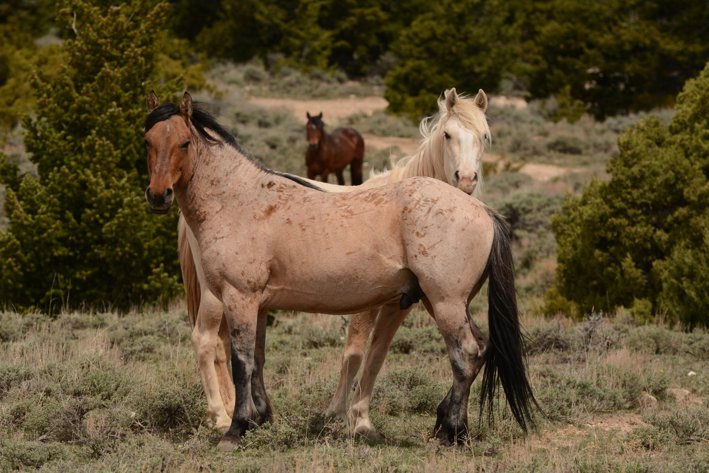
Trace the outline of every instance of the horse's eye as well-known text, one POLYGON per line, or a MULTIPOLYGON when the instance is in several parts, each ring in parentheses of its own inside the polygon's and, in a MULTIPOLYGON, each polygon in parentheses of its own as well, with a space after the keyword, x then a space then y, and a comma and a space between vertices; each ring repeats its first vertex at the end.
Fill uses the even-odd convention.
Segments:
POLYGON ((188 149, 190 142, 191 141, 187 141, 180 145, 180 148, 185 151, 188 149))
POLYGON ((149 149, 150 147, 150 143, 146 140, 144 140, 144 145, 146 149, 149 149))
POLYGON ((451 137, 449 133, 444 131, 444 138, 447 140, 449 140, 451 137))

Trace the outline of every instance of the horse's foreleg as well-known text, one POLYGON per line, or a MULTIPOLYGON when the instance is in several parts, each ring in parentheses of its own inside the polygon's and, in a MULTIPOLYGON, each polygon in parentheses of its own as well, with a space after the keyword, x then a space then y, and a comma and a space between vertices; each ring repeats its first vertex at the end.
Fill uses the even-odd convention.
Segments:
POLYGON ((255 354, 257 341, 258 323, 258 298, 251 294, 243 294, 230 286, 222 291, 222 299, 231 337, 232 365, 232 371, 235 388, 237 394, 232 422, 219 444, 219 448, 226 450, 231 450, 239 445, 242 437, 246 431, 258 425, 258 412, 253 398, 252 385, 252 377, 257 376, 255 354))
MULTIPOLYGON (((220 348, 219 328, 222 317, 222 303, 208 291, 204 291, 202 294, 195 324, 192 334, 192 341, 197 357, 200 376, 207 400, 207 409, 208 415, 220 431, 225 432, 231 424, 231 418, 225 407, 220 389, 223 375, 217 368, 220 348)), ((232 393, 233 386, 230 377, 226 382, 232 385, 232 393)))
POLYGON ((349 416, 354 435, 362 435, 366 437, 378 437, 377 433, 369 418, 369 409, 374 383, 383 363, 392 340, 399 326, 411 309, 400 309, 399 302, 382 307, 374 325, 371 346, 367 353, 362 375, 359 386, 356 390, 349 416))
POLYGON ((338 185, 344 185, 345 183, 343 172, 344 171, 340 170, 335 172, 337 179, 338 185))
POLYGON ((347 407, 347 398, 352 388, 355 376, 359 370, 367 343, 378 313, 379 309, 374 309, 369 311, 359 313, 352 315, 348 328, 346 345, 341 356, 341 367, 340 376, 337 389, 325 413, 327 416, 336 416, 346 421, 347 407))
POLYGON ((433 435, 445 444, 462 443, 467 438, 468 428, 467 410, 469 394, 471 385, 484 363, 484 349, 479 344, 474 335, 467 313, 465 303, 438 302, 431 305, 437 325, 446 343, 453 374, 453 385, 446 396, 437 408, 437 419, 433 435))

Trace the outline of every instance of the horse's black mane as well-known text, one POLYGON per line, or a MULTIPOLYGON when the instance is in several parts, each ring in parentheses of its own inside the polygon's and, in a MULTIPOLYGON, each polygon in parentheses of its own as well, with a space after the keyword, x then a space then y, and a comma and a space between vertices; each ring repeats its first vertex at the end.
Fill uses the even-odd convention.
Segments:
MULTIPOLYGON (((220 141, 216 139, 206 130, 208 130, 214 133, 225 143, 233 147, 261 170, 267 173, 277 175, 291 180, 301 185, 318 190, 322 190, 321 188, 297 176, 272 170, 267 167, 259 160, 238 144, 235 137, 222 126, 216 120, 212 115, 198 104, 194 104, 190 121, 199 134, 201 138, 210 143, 216 144, 220 141)), ((175 115, 181 114, 179 106, 174 103, 167 103, 157 107, 146 116, 145 128, 145 132, 149 131, 156 123, 166 120, 175 115)))

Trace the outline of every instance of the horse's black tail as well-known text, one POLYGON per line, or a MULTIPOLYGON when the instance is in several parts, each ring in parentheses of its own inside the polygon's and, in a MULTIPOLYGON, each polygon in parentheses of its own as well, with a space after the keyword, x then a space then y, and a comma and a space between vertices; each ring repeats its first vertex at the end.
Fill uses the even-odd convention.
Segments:
POLYGON ((524 344, 519 322, 514 280, 514 267, 510 245, 509 227, 503 217, 491 209, 487 209, 494 223, 494 235, 492 247, 487 266, 489 307, 488 316, 490 340, 482 382, 482 391, 480 401, 480 418, 482 419, 486 402, 489 422, 493 421, 494 397, 499 382, 502 386, 510 409, 516 421, 525 432, 534 424, 532 408, 539 406, 534 396, 527 377, 524 354, 524 344))

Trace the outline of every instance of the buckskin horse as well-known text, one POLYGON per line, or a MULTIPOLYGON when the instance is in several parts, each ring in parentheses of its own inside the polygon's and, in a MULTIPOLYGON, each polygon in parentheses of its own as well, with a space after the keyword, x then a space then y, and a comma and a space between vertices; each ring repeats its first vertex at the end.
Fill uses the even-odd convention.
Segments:
MULTIPOLYGON (((394 161, 390 170, 373 174, 360 188, 376 187, 417 175, 433 177, 457 187, 467 193, 478 195, 482 178, 482 157, 484 148, 490 141, 490 132, 485 115, 488 101, 484 92, 480 89, 474 98, 459 95, 454 88, 445 91, 438 101, 439 112, 421 121, 419 127, 423 140, 413 155, 394 161)), ((231 423, 234 394, 234 387, 227 361, 230 355, 229 337, 220 302, 212 295, 196 270, 199 266, 198 255, 190 247, 191 232, 181 216, 178 226, 179 256, 187 298, 188 313, 193 325, 192 341, 197 356, 200 375, 207 399, 207 413, 219 430, 226 431, 231 423)), ((325 413, 330 416, 337 416, 347 421, 347 398, 365 354, 365 349, 379 312, 379 307, 352 315, 347 342, 341 358, 341 374, 337 389, 325 413)), ((389 347, 377 339, 368 353, 369 360, 383 357, 389 347)), ((334 192, 351 191, 353 187, 314 182, 319 187, 334 192)), ((361 425, 356 427, 354 433, 366 435, 371 429, 361 425)))
MULTIPOLYGON (((421 300, 433 318, 446 343, 453 376, 452 386, 438 407, 433 435, 445 443, 463 442, 468 432, 467 408, 471 384, 484 364, 480 407, 491 414, 496 388, 500 383, 513 416, 524 430, 533 422, 532 404, 536 404, 526 373, 516 302, 509 232, 502 217, 481 202, 434 178, 412 178, 382 187, 342 193, 328 193, 299 178, 272 171, 251 157, 207 112, 193 107, 190 95, 186 92, 181 103, 160 105, 154 93, 149 94, 145 138, 150 183, 144 194, 152 212, 166 213, 176 198, 200 254, 201 270, 211 292, 222 304, 231 341, 233 378, 237 394, 232 423, 220 442, 221 449, 235 448, 246 431, 271 419, 272 411, 263 380, 267 310, 286 309, 322 313, 351 313, 381 305, 375 336, 389 341, 415 301, 421 300), (479 336, 468 310, 469 302, 488 278, 490 341, 479 336)), ((368 412, 373 384, 381 364, 375 362, 362 381, 351 410, 357 425, 371 425, 368 412)))

